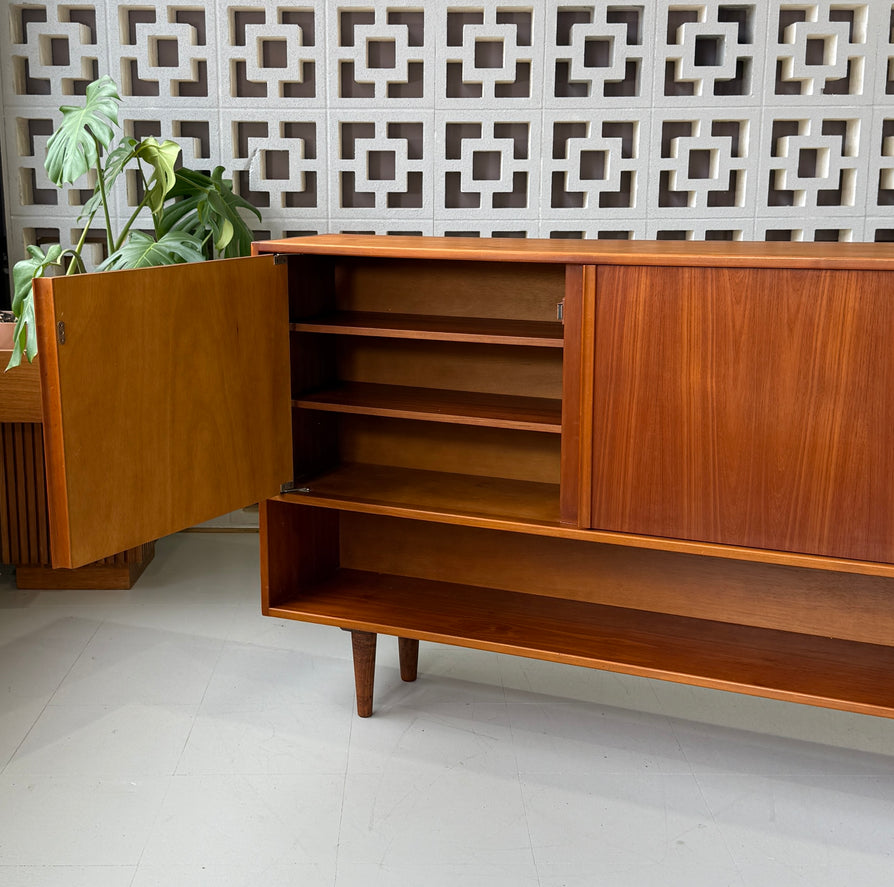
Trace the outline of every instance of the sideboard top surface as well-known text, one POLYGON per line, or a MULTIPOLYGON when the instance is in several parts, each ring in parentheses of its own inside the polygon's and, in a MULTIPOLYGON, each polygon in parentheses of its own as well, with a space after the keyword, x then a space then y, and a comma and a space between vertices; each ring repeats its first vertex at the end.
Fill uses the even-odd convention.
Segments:
POLYGON ((894 270, 894 244, 884 243, 774 242, 718 241, 642 241, 476 238, 328 234, 263 241, 255 244, 255 252, 416 259, 581 264, 660 265, 811 268, 870 270, 894 270))

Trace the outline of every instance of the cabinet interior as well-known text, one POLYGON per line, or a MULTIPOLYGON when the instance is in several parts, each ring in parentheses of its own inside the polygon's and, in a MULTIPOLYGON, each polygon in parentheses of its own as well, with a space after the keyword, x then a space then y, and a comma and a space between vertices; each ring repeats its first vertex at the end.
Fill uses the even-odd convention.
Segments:
POLYGON ((290 300, 293 424, 296 485, 350 498, 352 486, 358 497, 383 502, 393 499, 438 502, 457 511, 507 512, 519 517, 557 520, 561 455, 564 326, 557 315, 566 290, 564 265, 409 260, 395 259, 299 256, 290 258, 290 300))

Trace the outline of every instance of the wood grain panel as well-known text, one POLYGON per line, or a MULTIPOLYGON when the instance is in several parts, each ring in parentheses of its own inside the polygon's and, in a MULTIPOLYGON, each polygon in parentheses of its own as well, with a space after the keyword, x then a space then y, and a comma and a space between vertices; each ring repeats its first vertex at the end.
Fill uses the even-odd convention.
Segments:
POLYGON ((335 271, 337 308, 343 311, 366 311, 405 314, 431 314, 434 305, 439 315, 484 318, 499 318, 547 322, 556 320, 556 305, 563 297, 564 275, 562 267, 546 264, 530 264, 520 267, 499 263, 486 264, 430 259, 421 262, 410 258, 362 259, 343 256, 338 259, 335 271))
POLYGON ((14 369, 6 371, 12 352, 12 337, 14 323, 0 323, 0 422, 15 423, 38 423, 42 421, 40 393, 40 383, 37 359, 32 364, 25 361, 14 369))
POLYGON ((271 496, 292 474, 286 269, 267 257, 39 280, 36 289, 52 550, 55 566, 79 566, 271 496), (66 324, 64 345, 56 337, 58 322, 66 324))
POLYGON ((476 426, 455 425, 344 414, 340 416, 339 448, 343 462, 373 464, 414 469, 559 484, 561 435, 476 426))
POLYGON ((562 350, 486 344, 471 345, 460 343, 347 337, 334 340, 328 336, 317 336, 337 345, 338 377, 346 381, 369 382, 374 383, 560 399, 562 395, 562 350))
POLYGON ((593 526, 599 529, 890 563, 894 560, 894 291, 890 276, 871 272, 676 268, 600 268, 597 280, 593 526))

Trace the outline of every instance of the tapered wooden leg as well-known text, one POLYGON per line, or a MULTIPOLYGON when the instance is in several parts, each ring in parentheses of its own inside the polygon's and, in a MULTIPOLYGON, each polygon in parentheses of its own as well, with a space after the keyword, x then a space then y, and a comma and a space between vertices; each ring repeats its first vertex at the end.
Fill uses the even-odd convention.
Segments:
POLYGON ((356 630, 351 631, 358 717, 366 718, 372 716, 377 634, 356 630))
POLYGON ((402 680, 408 682, 416 681, 417 676, 419 643, 418 639, 414 639, 399 637, 398 642, 399 650, 400 672, 402 680))

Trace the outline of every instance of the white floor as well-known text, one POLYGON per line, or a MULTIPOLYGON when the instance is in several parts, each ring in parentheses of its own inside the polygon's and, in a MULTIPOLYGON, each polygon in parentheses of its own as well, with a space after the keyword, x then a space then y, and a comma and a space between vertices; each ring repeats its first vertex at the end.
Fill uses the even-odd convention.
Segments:
POLYGON ((417 684, 401 684, 394 640, 380 638, 375 716, 367 721, 355 718, 348 636, 339 630, 260 617, 256 534, 190 534, 159 542, 157 558, 132 592, 16 592, 8 572, 0 578, 0 883, 6 887, 282 887, 593 887, 776 887, 870 887, 891 884, 894 873, 894 722, 453 648, 423 644, 417 684))

